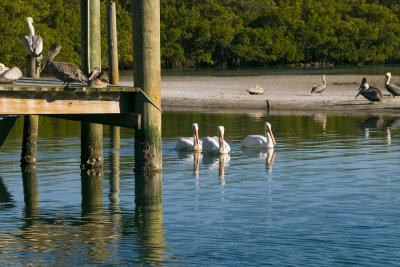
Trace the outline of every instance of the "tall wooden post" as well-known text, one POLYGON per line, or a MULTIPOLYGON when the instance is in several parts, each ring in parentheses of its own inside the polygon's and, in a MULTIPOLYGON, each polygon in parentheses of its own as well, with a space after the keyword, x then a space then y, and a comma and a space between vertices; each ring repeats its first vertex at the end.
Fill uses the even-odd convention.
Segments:
MULTIPOLYGON (((100 11, 100 0, 81 0, 81 59, 82 71, 88 75, 95 67, 101 68, 101 44, 100 11)), ((102 166, 103 162, 102 148, 103 142, 102 135, 103 137, 103 127, 99 124, 81 122, 81 168, 90 168, 102 166)))
POLYGON ((135 131, 135 172, 149 173, 162 171, 161 131, 161 113, 153 104, 161 108, 161 76, 160 53, 160 0, 132 0, 133 30, 134 62, 134 82, 135 86, 141 88, 147 96, 153 103, 147 100, 144 97, 136 99, 135 107, 137 112, 142 115, 142 125, 141 129, 135 131))
POLYGON ((119 80, 118 59, 117 36, 116 10, 115 2, 111 2, 107 7, 107 14, 108 48, 109 70, 109 79, 110 83, 115 85, 119 85, 119 80))
MULTIPOLYGON (((21 160, 21 165, 24 166, 30 164, 36 164, 37 150, 38 126, 39 119, 37 115, 24 115, 24 125, 22 145, 21 160)), ((37 59, 28 55, 26 57, 26 77, 36 78, 40 78, 40 71, 38 67, 38 59, 37 59)))

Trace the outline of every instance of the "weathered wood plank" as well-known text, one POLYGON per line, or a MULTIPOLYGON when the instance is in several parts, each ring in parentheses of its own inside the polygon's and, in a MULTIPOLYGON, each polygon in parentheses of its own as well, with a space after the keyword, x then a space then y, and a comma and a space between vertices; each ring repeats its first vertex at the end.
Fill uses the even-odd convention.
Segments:
POLYGON ((120 92, 74 92, 58 91, 50 92, 46 91, 40 92, 32 91, 28 92, 24 91, 0 91, 0 114, 38 114, 91 114, 114 113, 133 113, 133 105, 134 93, 120 92))
POLYGON ((77 121, 95 123, 114 126, 124 127, 129 128, 140 129, 141 125, 141 117, 139 114, 135 114, 131 113, 132 114, 100 114, 102 115, 96 114, 79 114, 57 115, 45 115, 46 117, 50 117, 77 121))

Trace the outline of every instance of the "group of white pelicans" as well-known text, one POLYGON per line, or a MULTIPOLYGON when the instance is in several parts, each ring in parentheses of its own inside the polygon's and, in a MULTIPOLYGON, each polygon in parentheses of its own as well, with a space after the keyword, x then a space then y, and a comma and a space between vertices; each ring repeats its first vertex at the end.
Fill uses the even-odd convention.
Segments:
MULTIPOLYGON (((202 140, 200 140, 198 130, 199 132, 199 128, 197 122, 192 124, 193 137, 180 137, 177 142, 175 147, 177 151, 196 152, 202 152, 206 154, 217 155, 221 155, 230 153, 230 147, 228 143, 224 140, 224 126, 218 126, 218 135, 213 137, 206 137, 202 140)), ((270 123, 266 122, 265 125, 265 131, 264 135, 249 135, 241 141, 241 146, 244 148, 273 149, 276 145, 276 142, 272 131, 270 123)))

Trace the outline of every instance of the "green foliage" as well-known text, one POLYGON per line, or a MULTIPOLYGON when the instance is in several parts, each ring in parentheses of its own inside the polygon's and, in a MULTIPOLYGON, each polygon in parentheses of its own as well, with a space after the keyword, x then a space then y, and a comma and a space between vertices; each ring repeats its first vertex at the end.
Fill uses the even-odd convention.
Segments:
MULTIPOLYGON (((161 0, 161 61, 164 68, 217 67, 258 66, 299 62, 333 62, 362 64, 371 63, 400 62, 400 4, 398 0, 323 0, 192 0, 161 0)), ((0 0, 0 61, 7 65, 24 67, 26 53, 22 47, 21 35, 29 34, 25 19, 28 15, 33 17, 36 33, 44 38, 44 57, 51 43, 58 42, 63 47, 57 60, 70 62, 80 65, 80 0, 0 0)), ((132 25, 130 15, 131 1, 116 0, 117 10, 118 44, 120 67, 130 66, 133 60, 132 25)), ((102 63, 106 68, 108 61, 107 54, 106 6, 111 0, 101 1, 102 63)))

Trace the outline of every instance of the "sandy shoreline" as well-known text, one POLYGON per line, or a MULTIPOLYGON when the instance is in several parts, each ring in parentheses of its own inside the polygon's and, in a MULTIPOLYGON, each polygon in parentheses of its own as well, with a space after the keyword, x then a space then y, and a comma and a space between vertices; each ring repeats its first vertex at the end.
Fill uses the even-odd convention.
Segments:
MULTIPOLYGON (((321 76, 317 75, 264 75, 262 76, 162 76, 162 110, 167 111, 200 111, 223 112, 267 112, 266 99, 270 104, 270 111, 277 113, 294 113, 322 111, 329 113, 364 113, 362 114, 400 113, 400 97, 392 98, 384 87, 384 75, 378 76, 367 76, 369 84, 378 87, 383 93, 385 98, 383 102, 371 104, 362 95, 355 99, 363 75, 326 75, 327 87, 322 96, 310 93, 313 85, 321 82, 321 76), (264 95, 251 95, 245 90, 258 84, 265 89, 264 95)), ((393 77, 392 80, 395 84, 400 78, 393 77)))

